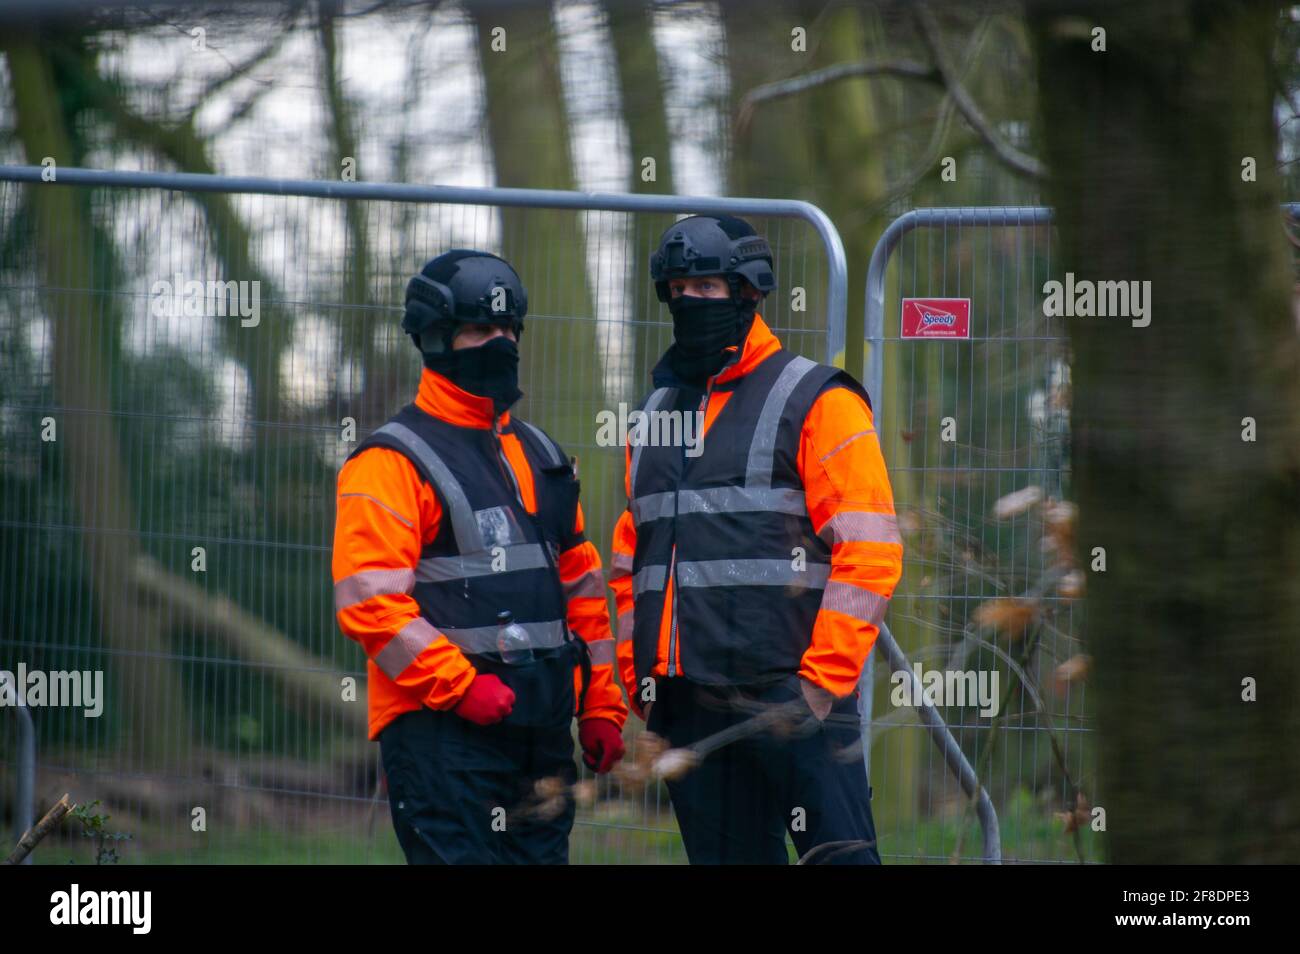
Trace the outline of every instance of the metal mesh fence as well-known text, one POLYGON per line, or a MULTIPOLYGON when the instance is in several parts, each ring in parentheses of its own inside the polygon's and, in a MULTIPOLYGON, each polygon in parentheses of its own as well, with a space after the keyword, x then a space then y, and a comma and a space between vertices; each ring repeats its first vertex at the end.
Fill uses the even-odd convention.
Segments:
MULTIPOLYGON (((904 534, 905 570, 888 615, 889 628, 913 664, 925 671, 973 672, 987 678, 989 706, 942 696, 935 703, 998 809, 1005 862, 1101 860, 1101 848, 1084 801, 1095 781, 1095 749, 1082 677, 1087 661, 1079 642, 1081 580, 1071 561, 1073 523, 1068 446, 1070 388, 1068 343, 1062 323, 1043 317, 1040 292, 1053 267, 1053 239, 1048 209, 920 209, 897 220, 879 244, 868 281, 868 381, 904 534), (969 338, 903 337, 904 298, 969 298, 969 338)), ((929 740, 914 708, 898 705, 888 668, 876 659, 871 683, 875 698, 870 772, 885 861, 971 860, 981 855, 974 808, 929 740)))
MULTIPOLYGON (((487 247, 516 263, 529 290, 530 310, 522 345, 520 416, 539 424, 579 459, 589 534, 608 564, 610 532, 623 504, 621 448, 596 446, 597 412, 637 403, 649 386, 649 369, 671 341, 671 325, 653 294, 643 263, 672 215, 214 191, 0 181, 0 669, 103 672, 103 711, 93 718, 72 707, 32 707, 38 742, 38 810, 67 790, 83 804, 99 798, 110 830, 131 834, 119 849, 125 862, 400 862, 380 782, 378 747, 365 741, 364 656, 335 626, 330 566, 336 473, 353 444, 414 396, 421 365, 398 325, 404 282, 430 256, 454 246, 487 247), (343 701, 339 684, 349 676, 358 682, 356 702, 343 701)), ((787 347, 822 361, 835 341, 826 322, 829 261, 818 232, 804 220, 751 214, 775 249, 779 287, 763 313, 787 347), (790 308, 795 285, 806 290, 804 311, 790 308)), ((664 862, 685 860, 665 790, 628 793, 602 777, 594 804, 581 809, 571 843, 574 862, 664 862)), ((6 729, 0 793, 10 825, 17 754, 6 729)), ((41 846, 38 861, 88 860, 85 844, 64 838, 41 846)))

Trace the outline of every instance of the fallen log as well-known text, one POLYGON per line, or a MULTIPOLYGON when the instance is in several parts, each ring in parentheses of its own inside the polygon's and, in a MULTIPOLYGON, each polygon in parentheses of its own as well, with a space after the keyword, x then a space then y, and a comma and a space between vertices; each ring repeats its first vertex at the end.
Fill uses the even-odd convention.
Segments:
POLYGON ((152 558, 142 555, 135 561, 134 582, 143 594, 167 606, 188 623, 219 638, 244 661, 264 668, 283 688, 285 701, 299 711, 314 717, 328 713, 338 718, 336 726, 364 741, 367 731, 364 691, 359 685, 358 702, 346 702, 342 699, 339 673, 330 671, 322 661, 300 647, 282 633, 241 608, 228 597, 210 594, 195 584, 168 571, 152 558))

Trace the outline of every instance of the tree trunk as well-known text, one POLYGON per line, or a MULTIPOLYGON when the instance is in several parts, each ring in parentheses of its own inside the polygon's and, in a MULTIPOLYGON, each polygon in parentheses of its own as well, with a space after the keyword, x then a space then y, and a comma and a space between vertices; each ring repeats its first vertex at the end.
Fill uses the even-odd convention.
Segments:
MULTIPOLYGON (((351 359, 362 375, 362 390, 356 414, 360 433, 367 433, 384 422, 399 399, 396 389, 398 382, 387 356, 378 354, 375 345, 375 320, 392 321, 387 315, 372 308, 370 250, 366 211, 373 204, 349 199, 345 204, 347 239, 342 297, 344 308, 339 317, 342 346, 341 354, 351 359)), ((342 85, 339 46, 338 0, 322 0, 318 27, 321 79, 328 109, 327 126, 331 156, 330 176, 340 176, 343 162, 349 158, 359 162, 359 147, 353 120, 354 112, 342 85)))
MULTIPOLYGON (((606 0, 604 5, 614 48, 622 110, 630 148, 631 169, 627 190, 634 193, 671 194, 676 191, 673 174, 670 132, 659 60, 653 37, 653 17, 650 6, 637 0, 606 0), (644 180, 642 162, 649 157, 655 161, 655 180, 644 180)), ((668 314, 653 292, 648 260, 665 222, 661 217, 630 215, 628 237, 630 294, 626 297, 630 307, 626 321, 615 327, 601 327, 602 336, 608 336, 608 351, 616 360, 605 380, 618 388, 631 376, 631 389, 639 398, 649 381, 637 376, 637 368, 645 362, 653 363, 660 355, 636 353, 658 338, 659 324, 668 314)))
POLYGON ((622 0, 606 0, 604 5, 614 46, 621 102, 628 132, 632 163, 632 174, 628 191, 671 195, 674 191, 669 130, 657 52, 653 38, 653 18, 649 7, 641 3, 622 0), (645 157, 654 157, 656 164, 656 179, 650 183, 642 179, 641 164, 645 157))
POLYGON ((1094 548, 1105 548, 1106 572, 1090 572, 1085 637, 1095 660, 1095 696, 1101 751, 1100 793, 1111 859, 1118 862, 1226 863, 1291 861, 1300 855, 1300 707, 1295 703, 1300 657, 1300 347, 1290 309, 1290 273, 1279 219, 1271 65, 1279 11, 1271 4, 1173 1, 1152 4, 1031 4, 1048 161, 1065 257, 1053 279, 1150 281, 1150 325, 1135 328, 1127 318, 1043 318, 1068 323, 1074 355, 1073 449, 1082 565, 1092 565, 1094 548), (1105 25, 1107 50, 1092 51, 1091 25, 1105 25), (1258 163, 1258 182, 1242 181, 1244 157, 1258 163), (1258 701, 1243 701, 1243 681, 1257 681, 1258 701), (1255 420, 1257 440, 1242 440, 1246 417, 1255 420))
MULTIPOLYGON (((57 427, 54 449, 81 526, 78 533, 98 601, 93 647, 111 655, 94 663, 108 670, 108 706, 119 714, 133 769, 171 764, 188 756, 188 726, 182 684, 170 661, 157 616, 137 603, 129 575, 139 552, 138 523, 132 500, 131 477, 122 459, 112 407, 110 358, 117 333, 111 275, 96 273, 95 232, 86 191, 56 184, 29 185, 48 316, 52 325, 53 391, 60 407, 51 412, 57 427)), ((18 136, 29 164, 39 165, 46 156, 72 166, 78 158, 56 85, 47 41, 32 34, 14 32, 5 37, 4 49, 11 77, 18 136)), ((50 633, 51 640, 64 641, 64 634, 50 633)))
MULTIPOLYGON (((529 294, 529 314, 521 344, 521 386, 526 395, 520 411, 543 427, 573 455, 577 444, 589 442, 595 429, 595 412, 603 408, 602 388, 603 370, 596 345, 596 323, 588 281, 584 215, 569 210, 502 209, 502 254, 518 269, 529 294)), ((557 43, 548 9, 510 7, 474 9, 486 94, 486 122, 498 187, 573 189, 569 129, 560 77, 557 43), (493 29, 504 28, 505 51, 495 51, 493 29)), ((611 465, 621 462, 621 454, 590 454, 583 472, 587 486, 613 486, 618 477, 611 465)), ((587 531, 593 536, 608 529, 598 525, 587 531)))

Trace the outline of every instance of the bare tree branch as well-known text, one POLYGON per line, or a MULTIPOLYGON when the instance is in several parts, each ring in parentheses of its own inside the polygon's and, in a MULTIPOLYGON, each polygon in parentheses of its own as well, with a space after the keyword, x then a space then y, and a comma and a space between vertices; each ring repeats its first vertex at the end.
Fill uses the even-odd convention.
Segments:
MULTIPOLYGON (((865 214, 872 217, 898 199, 909 194, 933 169, 947 149, 948 139, 955 103, 950 91, 945 84, 945 93, 941 100, 931 136, 920 162, 911 167, 899 182, 893 184, 879 201, 872 204, 865 214)), ((959 86, 964 77, 980 59, 990 28, 990 21, 984 18, 979 24, 974 34, 962 50, 961 61, 964 65, 963 76, 957 78, 959 86)), ((975 145, 976 139, 964 139, 950 154, 961 154, 967 147, 975 145)), ((932 518, 940 515, 930 512, 932 518)))
POLYGON ((948 93, 957 109, 970 126, 993 151, 997 158, 1014 171, 1036 179, 1047 178, 1047 169, 1041 161, 1011 145, 996 133, 960 80, 943 47, 938 26, 930 10, 924 5, 916 5, 914 11, 921 35, 929 50, 948 93))
POLYGON ((942 77, 935 68, 912 60, 894 60, 890 61, 860 61, 837 64, 794 77, 757 86, 746 93, 739 108, 735 126, 737 137, 747 132, 757 106, 762 103, 794 95, 809 89, 850 78, 883 75, 942 84, 942 77))
MULTIPOLYGON (((750 90, 743 99, 734 125, 735 135, 739 137, 747 133, 758 105, 845 79, 868 76, 889 76, 937 84, 945 88, 947 94, 940 108, 936 133, 927 149, 927 155, 933 155, 945 139, 952 109, 956 109, 984 143, 990 147, 997 158, 1015 172, 1036 179, 1046 178, 1047 170, 1041 161, 1006 142, 993 128, 965 87, 942 46, 937 25, 928 9, 917 7, 916 13, 921 33, 934 61, 932 66, 911 60, 863 61, 837 64, 787 79, 761 85, 750 90)), ((919 175, 910 179, 908 189, 919 179, 919 175)), ((923 164, 923 170, 933 161, 923 164)))
MULTIPOLYGON (((230 71, 217 78, 205 87, 196 98, 184 121, 191 122, 199 109, 215 94, 233 82, 241 78, 278 53, 293 31, 293 27, 303 6, 303 1, 293 4, 284 17, 277 23, 275 38, 238 65, 233 65, 230 71)), ((270 81, 256 81, 267 87, 271 85, 270 81)))

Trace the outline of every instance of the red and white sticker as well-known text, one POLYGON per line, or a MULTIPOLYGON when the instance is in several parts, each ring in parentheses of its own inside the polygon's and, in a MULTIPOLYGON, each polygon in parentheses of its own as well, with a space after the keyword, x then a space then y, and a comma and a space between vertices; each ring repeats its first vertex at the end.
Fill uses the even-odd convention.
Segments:
POLYGON ((968 339, 970 335, 970 298, 903 298, 902 305, 901 338, 947 338, 968 339))

